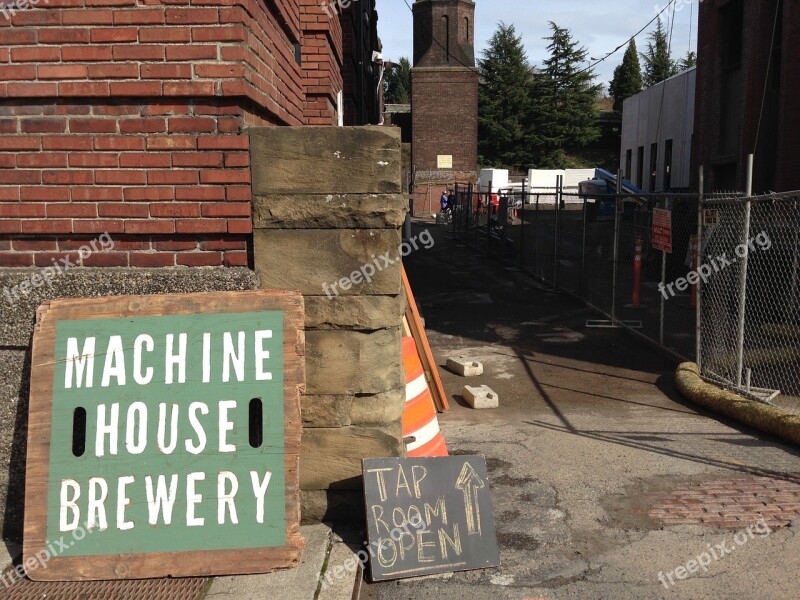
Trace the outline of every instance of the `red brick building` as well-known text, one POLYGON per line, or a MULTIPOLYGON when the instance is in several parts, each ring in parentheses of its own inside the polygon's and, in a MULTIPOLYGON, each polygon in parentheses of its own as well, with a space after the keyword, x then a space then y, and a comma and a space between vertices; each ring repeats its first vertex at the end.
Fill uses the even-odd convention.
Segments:
POLYGON ((800 128, 800 112, 797 108, 797 98, 800 93, 800 4, 794 0, 708 0, 700 3, 695 138, 695 164, 705 166, 707 186, 710 190, 745 189, 747 154, 755 153, 754 192, 800 190, 800 140, 796 133, 800 128))
POLYGON ((474 29, 475 3, 470 0, 418 0, 413 4, 414 24, 414 57, 412 73, 412 165, 416 174, 417 194, 421 197, 415 205, 421 207, 429 193, 426 183, 435 184, 433 212, 438 212, 438 198, 443 188, 457 180, 471 180, 476 177, 477 163, 477 146, 478 72, 475 67, 474 46, 474 29))
POLYGON ((148 0, 53 0, 0 16, 0 266, 45 266, 105 232, 115 239, 115 252, 98 253, 83 261, 83 266, 153 267, 247 265, 252 230, 248 126, 336 125, 347 99, 367 108, 350 112, 345 124, 377 123, 380 110, 372 51, 378 49, 377 35, 353 35, 354 22, 375 32, 374 0, 357 1, 342 15, 334 9, 329 17, 316 0, 148 0), (344 41, 358 38, 358 46, 344 41))

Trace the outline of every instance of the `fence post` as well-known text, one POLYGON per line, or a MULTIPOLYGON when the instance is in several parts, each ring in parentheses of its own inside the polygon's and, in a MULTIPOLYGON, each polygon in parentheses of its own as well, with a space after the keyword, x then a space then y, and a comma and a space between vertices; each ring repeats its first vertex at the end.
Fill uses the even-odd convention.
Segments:
POLYGON ((554 289, 558 289, 559 252, 560 240, 560 214, 561 198, 563 182, 563 176, 557 176, 557 183, 555 199, 555 218, 554 241, 554 252, 553 275, 553 285, 554 289))
MULTIPOLYGON (((698 371, 702 374, 702 279, 698 277, 697 290, 696 313, 696 363, 698 367, 698 371)), ((698 203, 697 228, 698 268, 703 256, 703 245, 702 247, 703 233, 704 175, 704 169, 701 165, 699 168, 699 186, 698 203)))
POLYGON ((622 172, 621 169, 617 171, 615 204, 614 210, 615 214, 613 254, 612 296, 611 307, 611 318, 612 324, 616 324, 616 292, 618 268, 619 235, 620 231, 620 199, 622 191, 622 172))
POLYGON ((738 320, 737 387, 741 388, 743 379, 744 359, 744 349, 746 306, 747 274, 748 266, 749 250, 747 247, 750 231, 751 209, 752 186, 754 154, 748 155, 747 170, 747 176, 745 212, 743 231, 743 238, 742 242, 747 250, 742 260, 740 276, 740 300, 738 320))
POLYGON ((534 267, 536 275, 540 277, 539 262, 539 213, 540 199, 540 195, 537 191, 536 197, 535 220, 535 234, 534 245, 535 243, 534 252, 534 260, 535 264, 534 267))
POLYGON ((585 295, 585 273, 586 255, 587 233, 587 222, 588 200, 588 196, 583 196, 582 234, 581 257, 581 266, 579 288, 579 296, 583 298, 585 295))
POLYGON ((520 267, 524 269, 525 231, 525 217, 526 195, 526 181, 523 179, 522 186, 522 193, 521 197, 522 201, 521 214, 520 246, 519 255, 520 253, 519 261, 520 267))
MULTIPOLYGON (((659 342, 663 348, 665 345, 665 317, 666 299, 663 291, 660 295, 659 342)), ((666 282, 666 274, 667 254, 662 248, 661 253, 661 290, 665 290, 666 282)), ((667 210, 671 210, 670 199, 666 198, 664 200, 664 208, 667 210)), ((651 230, 652 228, 652 215, 651 217, 651 230)))

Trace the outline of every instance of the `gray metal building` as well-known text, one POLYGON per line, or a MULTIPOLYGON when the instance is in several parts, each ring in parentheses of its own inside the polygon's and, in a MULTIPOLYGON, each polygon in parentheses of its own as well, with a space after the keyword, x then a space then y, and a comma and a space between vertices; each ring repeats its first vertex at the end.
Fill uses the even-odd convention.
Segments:
POLYGON ((696 79, 696 68, 693 67, 624 101, 620 166, 625 178, 644 191, 655 192, 688 188, 691 180, 692 139, 694 126, 696 79))

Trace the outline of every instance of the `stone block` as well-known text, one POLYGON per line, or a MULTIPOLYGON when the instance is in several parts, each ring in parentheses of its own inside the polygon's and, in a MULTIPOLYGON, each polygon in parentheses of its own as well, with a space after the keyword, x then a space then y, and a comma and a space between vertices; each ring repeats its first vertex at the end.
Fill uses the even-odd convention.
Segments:
POLYGON ((350 422, 354 425, 380 425, 394 422, 402 418, 405 405, 405 386, 385 393, 370 395, 362 395, 354 397, 350 407, 350 422))
POLYGON ((361 527, 363 526, 365 511, 363 489, 357 490, 301 490, 301 524, 320 522, 345 522, 354 523, 361 527))
POLYGON ((366 230, 353 229, 341 230, 310 230, 255 230, 254 235, 255 265, 262 289, 281 289, 298 290, 307 295, 325 296, 382 295, 399 295, 401 288, 399 248, 401 243, 400 229, 366 230))
POLYGON ((401 356, 401 334, 399 328, 371 332, 341 331, 306 331, 306 392, 313 395, 374 394, 401 388, 405 386, 401 356))
POLYGON ((254 128, 250 130, 250 146, 253 196, 273 194, 341 194, 356 193, 401 194, 401 172, 400 130, 396 128, 369 126, 365 127, 284 127, 254 128))
POLYGON ((499 397, 492 389, 485 385, 479 387, 465 386, 462 392, 462 396, 471 407, 475 409, 491 409, 499 407, 499 397))
POLYGON ((306 395, 301 397, 301 405, 302 423, 304 428, 330 428, 345 427, 351 424, 350 414, 354 396, 349 395, 306 395))
POLYGON ((473 377, 482 375, 484 371, 482 363, 465 357, 452 357, 447 359, 446 368, 452 372, 463 377, 473 377))
POLYGON ((378 394, 360 395, 347 394, 343 395, 306 395, 302 397, 302 416, 303 426, 309 428, 329 428, 344 427, 352 425, 385 425, 401 419, 405 403, 405 391, 402 387, 391 391, 378 394))
POLYGON ((408 208, 408 202, 401 194, 305 194, 299 195, 274 194, 266 196, 257 196, 252 200, 253 214, 253 228, 258 229, 335 229, 358 228, 376 229, 397 228, 403 224, 408 208))
POLYGON ((393 296, 335 296, 331 298, 324 296, 305 296, 306 314, 305 326, 307 330, 321 329, 319 330, 345 329, 373 331, 379 329, 391 328, 400 326, 406 310, 405 295, 400 294, 393 296))
POLYGON ((361 427, 355 426, 340 428, 304 429, 301 448, 300 467, 301 489, 308 490, 341 489, 357 490, 363 488, 361 460, 365 458, 401 456, 403 451, 401 422, 379 427, 361 427))

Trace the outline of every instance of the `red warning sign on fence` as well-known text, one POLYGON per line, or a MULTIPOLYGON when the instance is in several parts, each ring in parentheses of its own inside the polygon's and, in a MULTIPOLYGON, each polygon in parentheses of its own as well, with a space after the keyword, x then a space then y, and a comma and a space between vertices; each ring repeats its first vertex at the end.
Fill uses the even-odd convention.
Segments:
POLYGON ((672 253, 672 230, 671 211, 660 209, 653 209, 652 230, 652 247, 667 253, 672 253))

